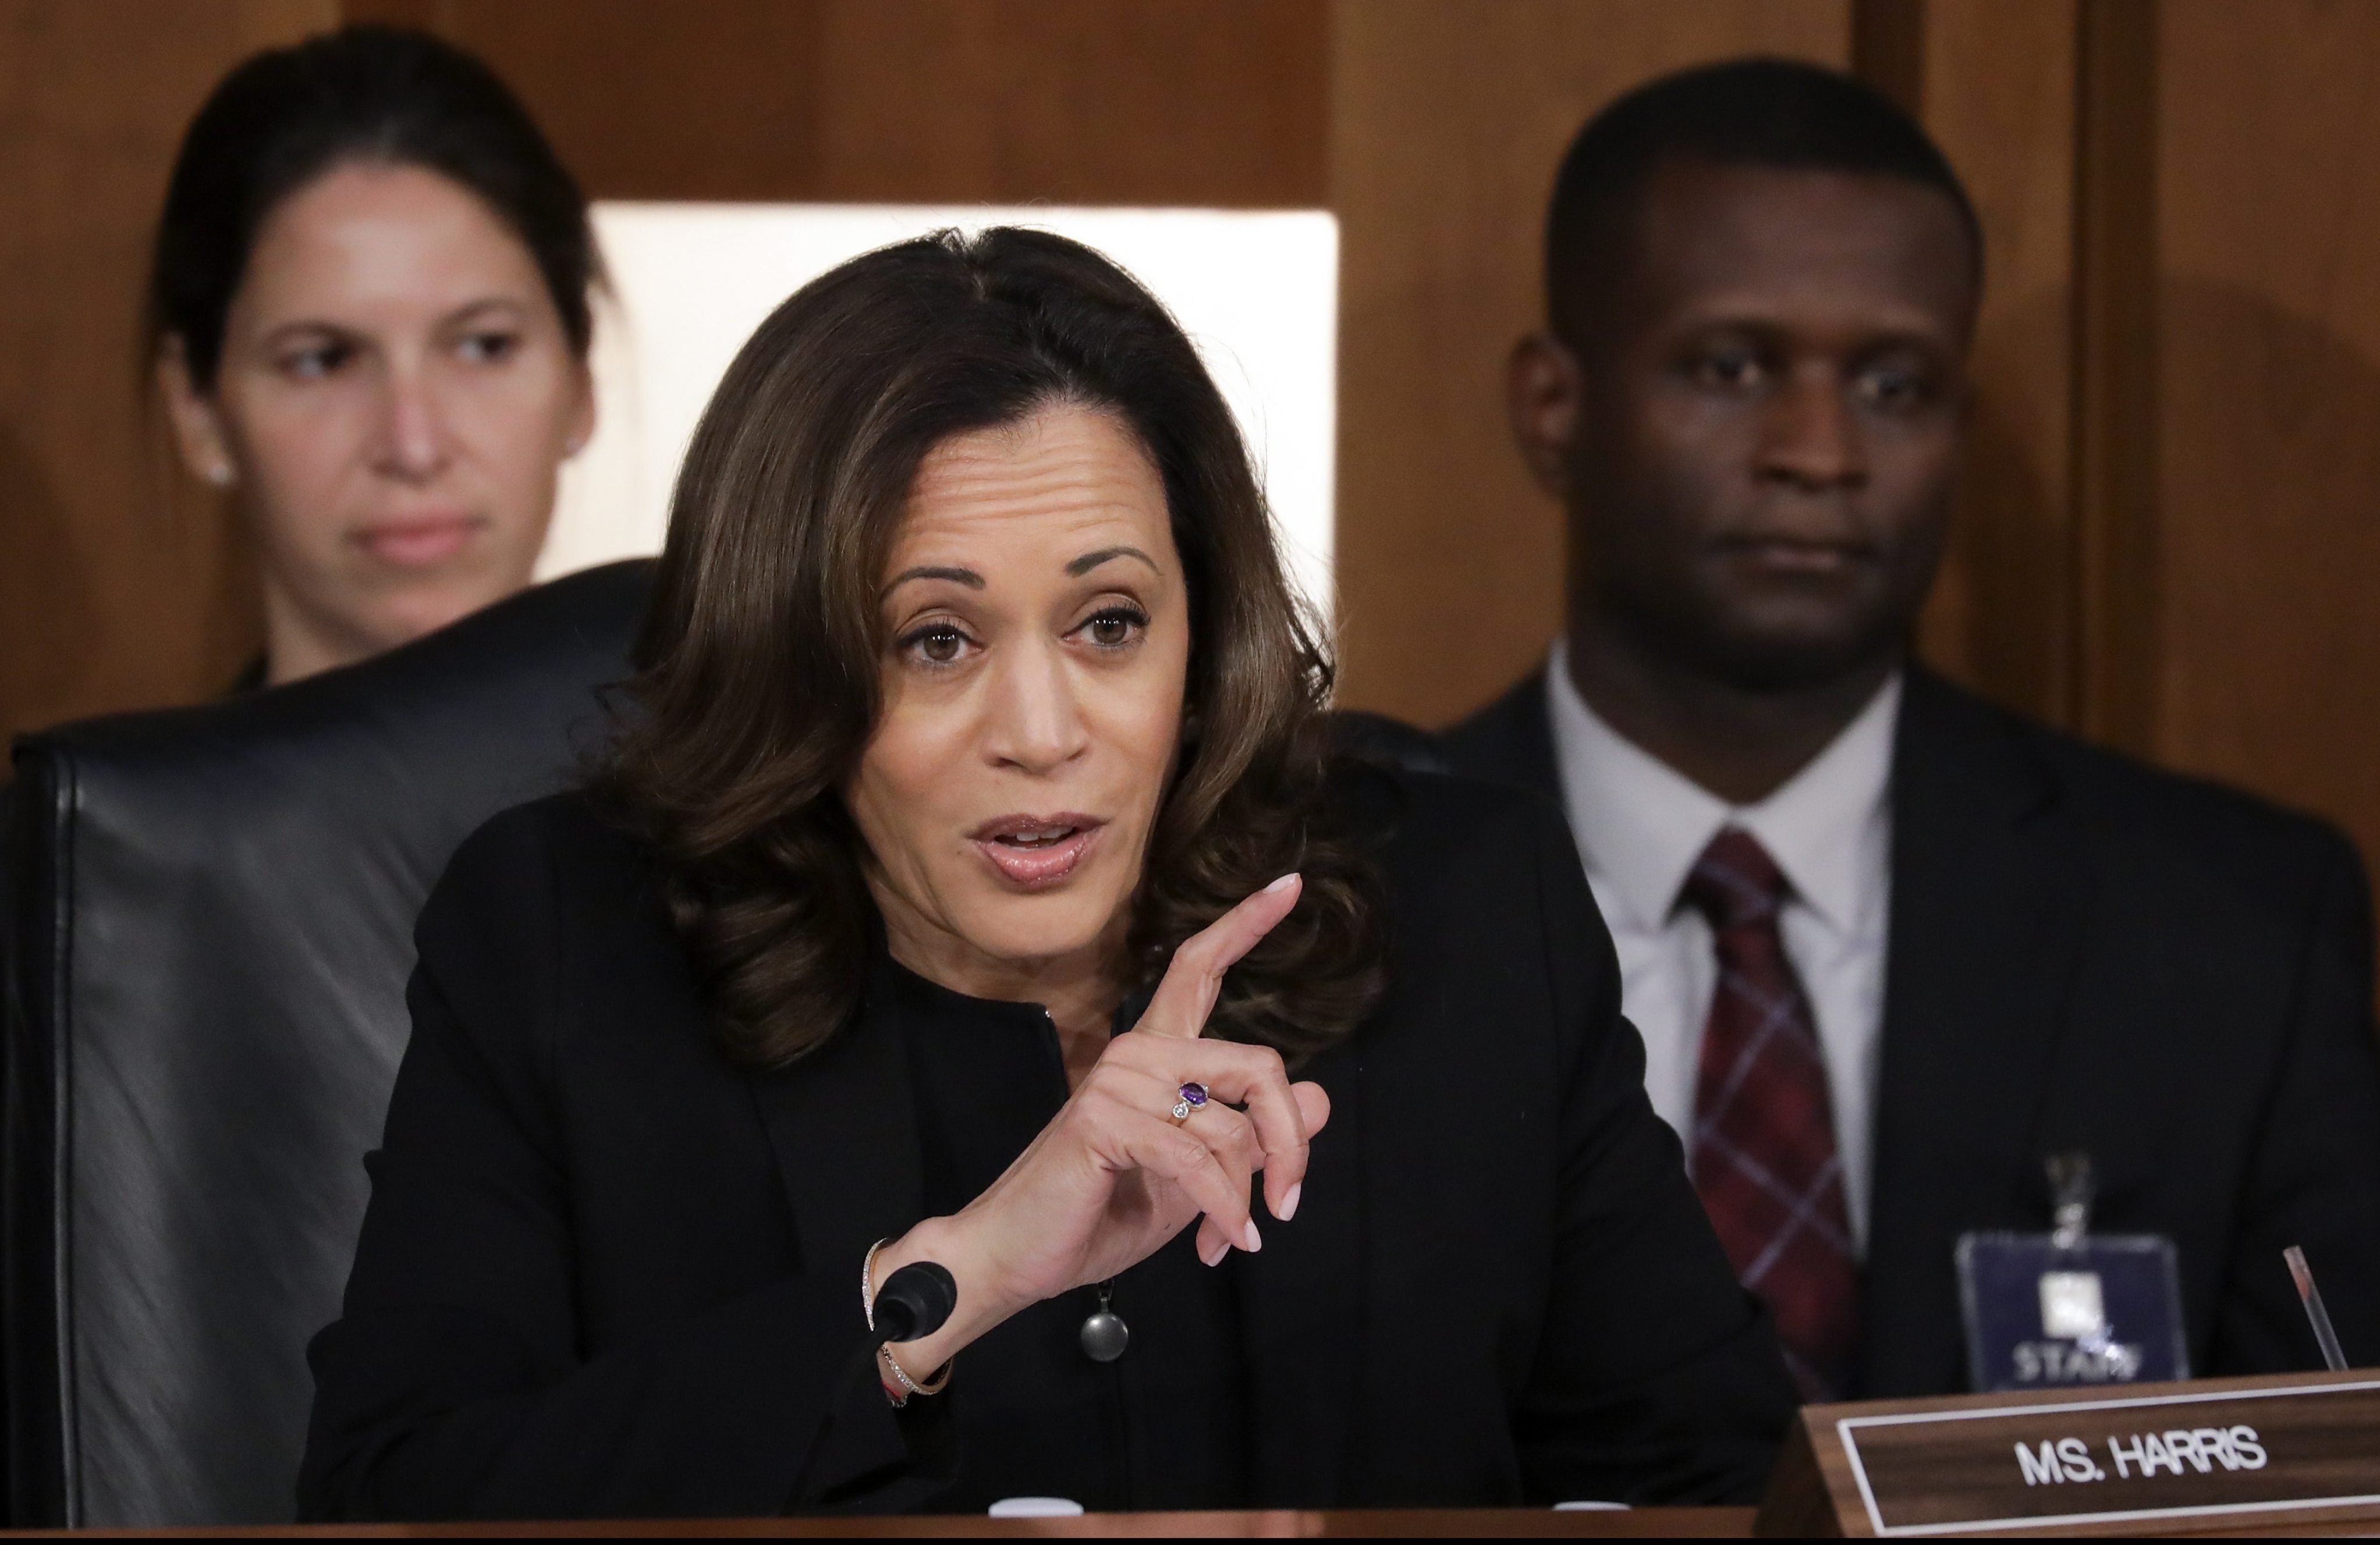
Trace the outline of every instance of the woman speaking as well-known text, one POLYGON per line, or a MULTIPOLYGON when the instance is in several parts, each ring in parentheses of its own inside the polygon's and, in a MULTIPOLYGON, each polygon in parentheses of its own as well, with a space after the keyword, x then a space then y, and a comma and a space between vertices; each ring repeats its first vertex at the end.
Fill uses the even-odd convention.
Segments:
POLYGON ((312 1518, 976 1510, 1007 1495, 1060 1495, 1095 1509, 1732 1500, 1756 1492, 1793 1400, 1769 1327, 1732 1276, 1643 1087, 1609 946, 1557 814, 1500 792, 1334 759, 1325 739, 1330 666, 1286 585, 1249 457, 1193 348, 1155 299, 1092 251, 1046 234, 998 230, 910 242, 847 263, 786 301, 739 354, 699 427, 682 474, 622 738, 591 788, 501 815, 461 850, 420 919, 413 1020, 343 1315, 312 1346, 318 1390, 300 1499, 312 1518), (956 1307, 931 1333, 895 1340, 871 1328, 879 1285, 921 1261, 947 1272, 956 1307))

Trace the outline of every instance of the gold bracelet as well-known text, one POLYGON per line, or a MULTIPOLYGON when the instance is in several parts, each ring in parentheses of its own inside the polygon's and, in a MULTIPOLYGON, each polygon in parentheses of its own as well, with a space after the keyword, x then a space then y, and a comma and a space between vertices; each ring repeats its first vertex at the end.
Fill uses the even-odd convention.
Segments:
POLYGON ((905 1393, 894 1404, 896 1407, 905 1406, 910 1395, 938 1395, 947 1385, 951 1375, 953 1361, 946 1361, 931 1379, 921 1384, 911 1378, 893 1355, 890 1342, 880 1345, 877 1355, 880 1369, 889 1373, 905 1393))
MULTIPOLYGON (((892 1402, 896 1408, 905 1406, 911 1394, 933 1395, 940 1394, 948 1384, 953 1359, 945 1362, 933 1378, 922 1384, 914 1381, 892 1355, 890 1342, 879 1344, 877 1360, 881 1374, 889 1374, 891 1382, 897 1384, 904 1393, 892 1402)), ((880 1239, 868 1250, 863 1260, 862 1288, 863 1312, 869 1329, 874 1331, 873 1304, 875 1290, 873 1273, 878 1255, 890 1239, 880 1239)))
POLYGON ((873 1282, 873 1270, 878 1255, 890 1239, 879 1239, 868 1250, 864 1258, 861 1286, 864 1317, 870 1332, 874 1330, 873 1303, 875 1293, 873 1282))

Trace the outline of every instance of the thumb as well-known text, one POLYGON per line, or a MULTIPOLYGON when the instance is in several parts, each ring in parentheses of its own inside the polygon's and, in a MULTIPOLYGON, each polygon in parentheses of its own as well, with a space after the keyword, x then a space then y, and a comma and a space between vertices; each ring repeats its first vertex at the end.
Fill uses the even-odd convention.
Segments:
POLYGON ((1331 1104, 1328 1092, 1318 1082, 1301 1081, 1291 1085, 1291 1092, 1298 1105, 1306 1136, 1310 1139, 1326 1126, 1330 1118, 1331 1104))

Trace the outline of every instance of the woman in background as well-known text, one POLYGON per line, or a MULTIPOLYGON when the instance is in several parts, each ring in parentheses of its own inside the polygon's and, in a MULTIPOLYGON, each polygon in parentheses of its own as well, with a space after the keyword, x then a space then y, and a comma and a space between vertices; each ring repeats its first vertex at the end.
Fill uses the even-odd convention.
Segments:
POLYGON ((442 626, 527 585, 552 511, 560 465, 593 429, 589 293, 601 268, 581 192, 516 99, 481 62, 426 35, 377 27, 355 27, 250 58, 223 80, 194 119, 178 151, 157 237, 148 306, 157 376, 184 464, 196 477, 237 495, 261 550, 266 648, 243 685, 276 684, 368 657, 442 626))

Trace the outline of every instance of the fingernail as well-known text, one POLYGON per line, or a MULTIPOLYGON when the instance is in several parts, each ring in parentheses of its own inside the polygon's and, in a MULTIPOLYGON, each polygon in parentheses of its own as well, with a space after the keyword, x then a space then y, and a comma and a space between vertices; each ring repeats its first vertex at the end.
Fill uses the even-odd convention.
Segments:
POLYGON ((1264 888, 1266 894, 1278 892, 1296 882, 1299 877, 1298 873, 1293 872, 1278 878, 1264 888))
POLYGON ((1255 1222, 1252 1217, 1245 1226, 1242 1247, 1245 1251, 1254 1252, 1260 1250, 1262 1247, 1262 1239, 1255 1222))
POLYGON ((1231 1246, 1227 1238, 1218 1237, 1209 1249, 1202 1253, 1201 1258, 1204 1264, 1211 1268, 1219 1264, 1229 1252, 1231 1246))
POLYGON ((1302 1196, 1302 1182, 1292 1186, 1284 1195, 1279 1207, 1276 1211, 1276 1215, 1279 1220, 1285 1223, 1293 1219, 1297 1210, 1302 1196))

